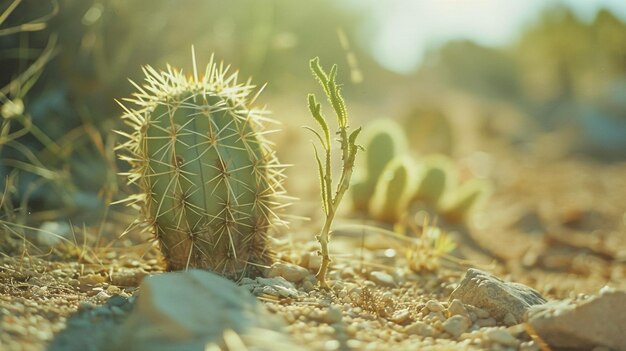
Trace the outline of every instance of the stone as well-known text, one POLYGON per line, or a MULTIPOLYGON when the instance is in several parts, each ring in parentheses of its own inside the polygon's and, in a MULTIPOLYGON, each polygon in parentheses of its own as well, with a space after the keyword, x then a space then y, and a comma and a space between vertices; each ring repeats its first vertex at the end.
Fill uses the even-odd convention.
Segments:
POLYGON ((455 315, 443 322, 443 329, 452 336, 456 338, 466 331, 471 325, 471 321, 466 317, 459 315, 455 315))
POLYGON ((492 327, 497 325, 497 321, 492 317, 487 317, 489 318, 485 318, 477 319, 475 323, 478 327, 492 327))
POLYGON ((301 281, 306 277, 311 274, 307 269, 294 264, 278 262, 271 266, 266 275, 269 278, 273 278, 279 276, 284 278, 288 281, 293 283, 297 283, 301 281))
POLYGON ((450 317, 457 315, 463 316, 469 319, 470 319, 470 316, 467 310, 461 301, 457 299, 453 299, 449 305, 447 310, 450 317))
POLYGON ((521 342, 504 329, 491 329, 483 333, 485 338, 491 342, 494 342, 504 346, 507 346, 517 348, 521 342))
POLYGON ((472 305, 486 310, 490 315, 498 320, 502 320, 509 312, 519 324, 523 320, 524 314, 531 306, 543 304, 547 302, 545 298, 535 290, 522 284, 505 282, 498 278, 490 274, 477 269, 470 268, 459 285, 451 294, 450 300, 458 299, 465 304, 472 305))
POLYGON ((338 306, 334 305, 328 308, 324 314, 322 321, 325 323, 330 324, 337 323, 341 321, 342 319, 342 311, 338 306))
POLYGON ((240 285, 256 296, 269 295, 281 298, 296 297, 300 294, 293 284, 282 277, 278 276, 279 277, 268 278, 258 277, 254 279, 247 278, 243 278, 240 285))
POLYGON ((568 300, 551 302, 540 306, 534 306, 527 312, 527 319, 541 338, 552 347, 559 348, 581 348, 590 349, 600 346, 618 350, 626 350, 626 339, 624 335, 626 328, 626 291, 604 291, 604 292, 597 296, 592 297, 582 301, 575 302, 568 300))
POLYGON ((396 283, 393 277, 389 274, 384 272, 378 271, 374 271, 370 273, 370 280, 371 280, 378 285, 388 287, 396 287, 396 283))
POLYGON ((442 312, 446 309, 445 308, 439 301, 435 300, 428 300, 425 307, 432 312, 442 312))
POLYGON ((115 271, 110 274, 109 279, 110 283, 117 286, 128 287, 135 287, 139 285, 144 277, 148 275, 148 272, 141 268, 124 268, 119 270, 115 271))
POLYGON ((405 327, 404 330, 405 333, 411 335, 419 335, 425 337, 429 337, 434 335, 434 329, 429 325, 425 323, 420 321, 417 321, 405 327))
POLYGON ((401 325, 408 323, 411 319, 410 311, 407 309, 402 309, 394 312, 391 317, 390 320, 395 323, 401 325))
POLYGON ((254 334, 261 330, 265 333, 277 335, 275 342, 279 343, 286 340, 286 336, 281 333, 282 325, 279 319, 271 315, 257 299, 244 289, 233 282, 211 272, 200 270, 188 270, 190 271, 165 273, 145 278, 140 287, 140 292, 133 310, 119 329, 119 338, 111 339, 117 345, 112 350, 130 349, 139 351, 148 350, 162 351, 169 350, 201 350, 212 343, 219 343, 227 333, 235 333, 235 337, 245 340, 248 333, 254 334))
POLYGON ((43 246, 52 247, 60 244, 63 242, 70 242, 72 232, 72 228, 68 223, 64 222, 46 221, 41 224, 37 233, 37 243, 43 246))

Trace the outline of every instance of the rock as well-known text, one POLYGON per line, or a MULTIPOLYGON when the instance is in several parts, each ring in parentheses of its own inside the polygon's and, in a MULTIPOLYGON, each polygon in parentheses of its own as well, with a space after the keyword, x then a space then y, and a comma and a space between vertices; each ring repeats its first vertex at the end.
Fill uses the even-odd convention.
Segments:
POLYGON ((266 278, 258 277, 255 279, 243 278, 240 285, 256 296, 266 295, 270 295, 278 297, 296 297, 300 294, 293 284, 282 277, 266 278))
POLYGON ((443 322, 443 329, 455 338, 456 338, 466 331, 471 325, 470 320, 466 317, 459 315, 455 315, 443 322))
POLYGON ((307 268, 311 271, 313 271, 317 272, 319 269, 321 265, 322 259, 322 257, 317 254, 311 253, 309 253, 305 255, 307 256, 303 256, 302 263, 301 265, 305 268, 307 268))
POLYGON ((516 319, 511 313, 507 313, 503 319, 503 323, 508 326, 512 326, 517 324, 517 320, 516 319))
POLYGON ((395 323, 400 325, 404 325, 405 324, 411 320, 410 311, 407 309, 402 309, 394 312, 391 317, 390 320, 395 323))
POLYGON ((497 325, 497 321, 492 317, 487 317, 489 318, 485 318, 477 319, 475 323, 478 327, 482 328, 483 327, 493 327, 497 325))
POLYGON ((290 282, 297 283, 301 281, 311 273, 308 270, 304 268, 294 264, 278 262, 271 267, 267 273, 267 278, 273 278, 279 276, 284 278, 290 282))
POLYGON ((334 305, 330 306, 324 315, 322 321, 328 324, 339 323, 342 319, 342 312, 341 310, 338 306, 334 305))
MULTIPOLYGON (((149 277, 142 282, 135 307, 128 318, 119 328, 119 338, 111 339, 116 341, 116 347, 110 349, 154 350, 202 350, 211 343, 220 342, 226 333, 233 332, 243 340, 245 335, 253 330, 264 330, 276 334, 282 327, 280 321, 269 313, 256 299, 243 288, 228 280, 211 272, 199 270, 190 270, 183 272, 172 272, 149 277)), ((279 335, 278 343, 287 337, 279 335)))
POLYGON ((483 334, 485 338, 491 342, 494 342, 502 345, 516 348, 520 345, 520 341, 513 337, 510 333, 503 329, 492 329, 487 331, 483 334))
POLYGON ((417 321, 412 324, 406 326, 404 330, 406 334, 413 335, 419 335, 425 337, 433 336, 435 331, 434 330, 431 326, 425 323, 420 321, 417 321))
POLYGON ((463 316, 469 319, 470 319, 470 316, 467 310, 461 301, 457 299, 455 299, 449 304, 448 311, 448 315, 449 317, 457 315, 463 316))
POLYGON ((428 300, 426 304, 426 308, 427 308, 432 312, 442 312, 446 309, 445 308, 439 301, 433 300, 428 300))
POLYGON ((38 244, 49 247, 55 246, 63 242, 63 241, 68 242, 70 239, 72 233, 72 229, 70 225, 65 222, 60 222, 48 221, 42 223, 39 228, 36 238, 38 244))
POLYGON ((545 305, 532 307, 527 314, 528 321, 534 328, 540 337, 552 347, 563 348, 580 348, 591 349, 595 346, 602 346, 618 350, 626 350, 626 340, 624 336, 626 328, 626 291, 608 291, 581 302, 561 301, 551 302, 545 305))
POLYGON ((141 268, 123 268, 111 273, 109 279, 110 283, 117 286, 130 287, 135 287, 139 285, 144 277, 148 275, 148 272, 141 268))
POLYGON ((489 314, 499 320, 504 318, 509 313, 514 317, 517 323, 521 322, 525 313, 530 306, 543 304, 547 301, 535 290, 524 285, 516 283, 507 283, 496 277, 480 270, 476 269, 470 268, 458 287, 451 294, 450 300, 458 299, 465 304, 473 305, 489 312, 489 314))
POLYGON ((78 278, 80 290, 83 291, 89 291, 93 289, 95 287, 105 282, 106 278, 98 274, 89 274, 87 275, 81 276, 78 278))
POLYGON ((370 273, 370 280, 371 280, 378 285, 388 287, 396 287, 396 283, 393 277, 387 273, 379 271, 374 271, 370 273))

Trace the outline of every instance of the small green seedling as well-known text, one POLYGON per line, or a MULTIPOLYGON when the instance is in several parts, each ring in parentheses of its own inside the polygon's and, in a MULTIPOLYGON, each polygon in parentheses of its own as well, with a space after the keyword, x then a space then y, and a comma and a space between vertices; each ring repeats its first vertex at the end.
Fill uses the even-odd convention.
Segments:
POLYGON ((341 94, 340 89, 336 82, 337 65, 333 65, 328 75, 319 64, 319 58, 316 57, 310 61, 310 69, 322 87, 337 117, 338 125, 338 140, 341 146, 342 164, 342 169, 340 178, 334 193, 331 165, 332 144, 329 127, 325 117, 321 114, 321 106, 317 101, 314 94, 308 94, 308 107, 313 117, 320 126, 322 134, 312 128, 306 127, 316 135, 324 151, 324 160, 322 160, 314 144, 315 155, 318 167, 323 210, 325 215, 325 221, 321 231, 316 237, 320 244, 322 261, 316 276, 321 288, 328 289, 326 281, 326 274, 331 261, 328 248, 331 226, 340 203, 349 186, 354 167, 356 155, 361 146, 356 145, 356 140, 361 130, 361 127, 348 134, 349 124, 345 103, 341 94))

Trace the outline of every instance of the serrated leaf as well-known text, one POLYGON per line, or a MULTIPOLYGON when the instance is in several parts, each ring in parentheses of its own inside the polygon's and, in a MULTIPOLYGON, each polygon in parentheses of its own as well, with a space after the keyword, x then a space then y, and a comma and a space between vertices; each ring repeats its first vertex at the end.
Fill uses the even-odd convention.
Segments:
POLYGON ((328 78, 326 74, 323 70, 319 62, 319 57, 316 57, 310 61, 310 68, 323 88, 326 94, 329 95, 328 78))
POLYGON ((325 149, 330 149, 330 133, 328 125, 325 118, 321 113, 321 108, 320 104, 316 100, 315 95, 309 93, 308 97, 309 109, 312 115, 320 126, 324 133, 326 143, 322 142, 325 149))
POLYGON ((357 147, 363 148, 357 145, 356 144, 356 140, 362 129, 361 127, 358 128, 350 133, 348 140, 349 138, 349 144, 351 148, 357 147))

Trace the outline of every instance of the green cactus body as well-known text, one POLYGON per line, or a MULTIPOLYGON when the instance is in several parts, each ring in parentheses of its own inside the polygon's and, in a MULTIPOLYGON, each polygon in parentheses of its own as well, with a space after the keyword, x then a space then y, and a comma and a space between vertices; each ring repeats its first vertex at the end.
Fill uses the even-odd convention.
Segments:
POLYGON ((381 119, 371 123, 364 129, 365 151, 366 158, 365 163, 366 166, 364 170, 359 170, 359 180, 355 182, 351 188, 351 192, 354 210, 367 212, 371 200, 374 194, 379 178, 385 167, 393 158, 406 152, 407 148, 407 142, 404 133, 399 125, 394 120, 388 119, 381 119))
POLYGON ((415 173, 412 159, 407 156, 395 158, 385 166, 377 184, 374 195, 370 201, 369 212, 375 219, 390 223, 397 223, 407 210, 410 199, 414 189, 415 179, 415 173))
POLYGON ((142 207, 142 213, 152 230, 170 269, 204 268, 231 278, 258 274, 256 267, 268 265, 271 261, 267 245, 267 232, 272 225, 283 223, 275 212, 280 205, 278 200, 284 193, 282 185, 283 171, 269 143, 263 136, 262 122, 267 119, 265 111, 250 108, 249 95, 254 87, 248 84, 237 84, 237 74, 227 75, 227 69, 210 62, 203 78, 198 78, 194 57, 194 78, 189 78, 168 66, 168 72, 158 72, 147 66, 145 83, 130 101, 140 107, 136 110, 125 108, 126 112, 123 118, 133 129, 133 134, 120 133, 129 139, 118 148, 127 152, 121 158, 129 162, 132 168, 128 174, 129 182, 138 184, 142 194, 131 198, 142 207))
POLYGON ((457 175, 453 173, 454 168, 452 163, 446 156, 431 156, 424 161, 424 166, 419 184, 411 202, 421 202, 435 209, 439 206, 442 199, 448 186, 454 186, 453 181, 457 175))
POLYGON ((452 197, 452 195, 447 204, 443 206, 441 212, 445 219, 450 222, 461 222, 467 219, 469 214, 477 205, 480 201, 488 195, 490 191, 490 187, 489 183, 483 180, 476 179, 472 179, 459 186, 452 197))

